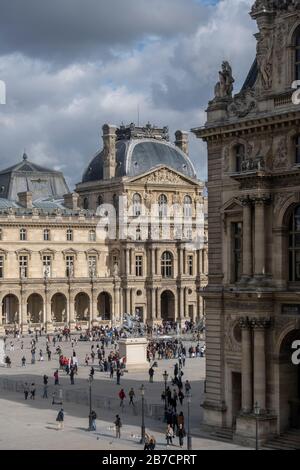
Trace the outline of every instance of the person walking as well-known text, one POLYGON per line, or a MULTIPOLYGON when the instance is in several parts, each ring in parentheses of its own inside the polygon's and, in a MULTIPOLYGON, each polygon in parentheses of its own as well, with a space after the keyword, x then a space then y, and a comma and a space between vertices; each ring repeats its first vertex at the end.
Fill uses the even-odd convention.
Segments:
POLYGON ((183 429, 184 428, 185 422, 183 413, 182 410, 179 414, 178 419, 177 417, 177 422, 178 430, 181 425, 183 429))
POLYGON ((154 367, 150 367, 149 372, 149 382, 152 383, 153 383, 154 373, 155 372, 153 368, 154 367))
POLYGON ((54 374, 54 385, 59 385, 59 374, 58 369, 57 369, 54 374))
POLYGON ((22 367, 25 367, 26 365, 26 358, 24 355, 21 360, 22 364, 22 367))
POLYGON ((28 399, 29 391, 29 387, 26 381, 24 384, 24 397, 26 401, 28 399))
POLYGON ((95 411, 93 409, 91 413, 92 426, 92 430, 95 431, 96 431, 96 423, 97 415, 95 411))
POLYGON ((177 432, 177 435, 179 439, 179 444, 182 449, 184 443, 185 431, 182 425, 180 424, 179 428, 177 432))
POLYGON ((178 394, 178 398, 181 406, 183 406, 184 395, 181 389, 180 390, 178 394))
POLYGON ((117 368, 116 374, 117 378, 117 385, 120 385, 121 372, 120 368, 117 368))
POLYGON ((116 415, 116 419, 114 423, 115 424, 116 434, 116 438, 120 439, 121 437, 121 429, 122 425, 121 420, 119 416, 120 415, 116 415))
POLYGON ((73 365, 70 370, 70 381, 71 385, 74 385, 74 377, 75 371, 73 365))
POLYGON ((49 376, 45 375, 43 377, 43 386, 44 384, 43 394, 42 398, 43 398, 47 399, 48 397, 48 377, 49 376))
POLYGON ((169 444, 173 445, 173 442, 174 434, 172 426, 169 424, 167 427, 166 434, 167 446, 168 448, 169 444))
POLYGON ((135 393, 133 388, 131 388, 129 392, 129 396, 130 400, 129 405, 131 405, 131 403, 134 407, 134 400, 133 402, 135 395, 135 393))
POLYGON ((64 411, 62 407, 58 414, 56 419, 58 427, 57 426, 57 430, 63 430, 64 426, 64 411))
POLYGON ((123 409, 124 405, 124 400, 126 397, 126 393, 125 395, 124 389, 120 389, 122 390, 119 392, 120 403, 120 407, 122 407, 123 409))
POLYGON ((36 388, 34 383, 32 383, 30 389, 30 399, 34 400, 35 398, 36 388))
POLYGON ((191 391, 191 385, 189 381, 187 380, 186 379, 185 385, 185 389, 186 395, 191 391))

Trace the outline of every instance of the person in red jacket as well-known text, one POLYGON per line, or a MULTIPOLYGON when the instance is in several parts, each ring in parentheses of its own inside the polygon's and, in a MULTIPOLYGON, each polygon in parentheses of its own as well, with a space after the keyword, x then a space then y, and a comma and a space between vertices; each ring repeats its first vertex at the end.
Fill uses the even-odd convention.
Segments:
POLYGON ((124 405, 124 400, 126 397, 126 393, 125 395, 124 389, 120 389, 122 390, 119 393, 120 403, 120 407, 123 407, 124 405))

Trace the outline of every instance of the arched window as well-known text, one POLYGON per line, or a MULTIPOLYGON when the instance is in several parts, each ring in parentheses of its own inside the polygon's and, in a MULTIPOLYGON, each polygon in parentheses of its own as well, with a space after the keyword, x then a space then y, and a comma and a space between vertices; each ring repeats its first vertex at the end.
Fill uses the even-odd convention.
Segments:
POLYGON ((184 199, 184 217, 190 218, 191 216, 192 218, 192 198, 190 196, 186 195, 184 199))
POLYGON ((173 257, 172 253, 168 252, 164 252, 161 259, 161 269, 162 277, 165 278, 171 278, 173 275, 173 257))
POLYGON ((295 149, 295 162, 296 164, 300 164, 300 134, 298 135, 296 135, 294 139, 295 149))
POLYGON ((88 198, 84 198, 83 203, 83 208, 86 210, 88 210, 89 206, 89 202, 88 198))
POLYGON ((100 206, 103 204, 103 198, 100 194, 97 199, 97 205, 100 206))
POLYGON ((141 215, 141 209, 142 199, 140 195, 141 194, 136 193, 133 197, 133 216, 137 217, 141 215))
POLYGON ((163 194, 159 196, 158 205, 159 203, 159 217, 165 217, 167 216, 168 208, 168 200, 166 195, 163 194))
POLYGON ((295 282, 300 281, 300 206, 297 206, 293 212, 290 220, 289 229, 289 277, 290 281, 295 282))
POLYGON ((244 162, 245 158, 245 146, 241 144, 237 144, 234 149, 235 161, 235 171, 237 172, 241 172, 242 168, 242 163, 244 162))
POLYGON ((295 80, 300 80, 300 26, 296 29, 294 38, 295 52, 295 80))

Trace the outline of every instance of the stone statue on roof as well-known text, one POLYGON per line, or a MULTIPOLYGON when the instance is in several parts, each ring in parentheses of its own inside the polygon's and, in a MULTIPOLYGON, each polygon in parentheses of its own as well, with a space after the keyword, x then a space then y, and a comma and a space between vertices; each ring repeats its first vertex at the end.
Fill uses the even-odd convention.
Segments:
POLYGON ((230 62, 224 61, 222 64, 222 69, 219 73, 219 82, 216 84, 215 89, 215 100, 222 99, 227 99, 232 98, 233 88, 233 84, 235 81, 232 75, 232 69, 229 63, 230 62))

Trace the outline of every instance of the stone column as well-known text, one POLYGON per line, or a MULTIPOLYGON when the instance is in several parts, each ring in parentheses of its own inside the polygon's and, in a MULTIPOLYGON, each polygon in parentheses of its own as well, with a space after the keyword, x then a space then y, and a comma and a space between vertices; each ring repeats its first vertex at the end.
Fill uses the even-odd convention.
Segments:
POLYGON ((248 199, 243 202, 243 276, 247 278, 252 277, 252 214, 251 203, 248 199))
POLYGON ((21 299, 19 307, 20 319, 21 329, 23 333, 28 331, 27 309, 27 306, 26 295, 22 287, 21 289, 21 299))
POLYGON ((69 316, 70 331, 74 331, 75 327, 75 301, 74 294, 73 296, 71 289, 69 292, 68 308, 69 316))
POLYGON ((185 247, 182 251, 182 274, 184 274, 185 276, 186 272, 186 250, 185 247))
POLYGON ((129 249, 126 249, 126 266, 125 271, 128 276, 130 273, 130 253, 129 249))
POLYGON ((97 303, 96 290, 94 286, 95 285, 92 285, 91 290, 91 307, 90 316, 92 325, 96 325, 97 323, 97 303))
POLYGON ((179 318, 182 319, 184 318, 184 288, 180 288, 180 307, 179 318))
POLYGON ((255 275, 262 276, 266 275, 265 257, 266 259, 265 248, 265 241, 266 243, 265 236, 265 205, 268 201, 268 199, 264 197, 265 198, 257 198, 255 201, 255 275))
POLYGON ((159 275, 160 273, 160 267, 159 252, 159 248, 156 248, 155 251, 155 260, 157 269, 156 274, 159 275))
POLYGON ((156 288, 156 297, 157 313, 157 320, 161 321, 161 304, 160 293, 160 289, 158 288, 156 288))
POLYGON ((251 330, 249 322, 247 318, 242 318, 240 321, 240 325, 242 332, 242 411, 248 413, 253 410, 252 389, 252 355, 251 334, 251 330))
POLYGON ((263 319, 253 319, 252 324, 254 331, 254 343, 253 347, 254 353, 254 398, 253 402, 255 407, 256 402, 260 408, 262 413, 266 408, 266 367, 265 344, 265 339, 266 321, 263 319))
POLYGON ((154 276, 155 276, 156 272, 156 263, 155 254, 155 250, 153 247, 151 250, 151 275, 154 276))
POLYGON ((202 273, 202 251, 204 250, 197 250, 197 276, 200 276, 202 273))
POLYGON ((156 290, 157 289, 153 288, 151 290, 151 318, 153 321, 156 320, 156 290))

